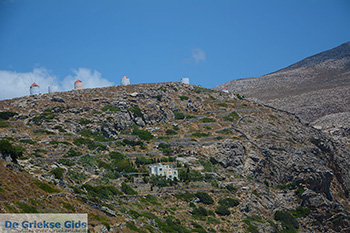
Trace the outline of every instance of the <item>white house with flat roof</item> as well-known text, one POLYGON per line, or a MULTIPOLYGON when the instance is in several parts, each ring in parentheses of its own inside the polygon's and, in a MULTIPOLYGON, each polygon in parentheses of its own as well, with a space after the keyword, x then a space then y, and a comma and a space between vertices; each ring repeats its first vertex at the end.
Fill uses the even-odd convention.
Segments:
POLYGON ((172 180, 176 177, 178 180, 178 170, 170 167, 169 165, 163 165, 160 163, 157 165, 149 166, 149 171, 151 175, 155 175, 166 176, 167 179, 171 179, 172 180))

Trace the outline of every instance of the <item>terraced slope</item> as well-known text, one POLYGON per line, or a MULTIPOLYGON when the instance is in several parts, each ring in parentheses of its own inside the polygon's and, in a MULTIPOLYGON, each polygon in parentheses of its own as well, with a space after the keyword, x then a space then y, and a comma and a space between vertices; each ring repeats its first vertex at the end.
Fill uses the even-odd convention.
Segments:
POLYGON ((160 83, 91 89, 24 97, 0 102, 1 127, 0 131, 2 158, 0 175, 1 212, 88 212, 90 232, 212 232, 257 231, 262 232, 287 231, 316 232, 349 231, 349 219, 350 153, 349 148, 335 142, 318 130, 304 125, 293 115, 228 94, 214 91, 197 86, 174 83, 160 83), (160 162, 172 166, 179 170, 179 181, 169 181, 161 177, 149 176, 147 166, 160 162))

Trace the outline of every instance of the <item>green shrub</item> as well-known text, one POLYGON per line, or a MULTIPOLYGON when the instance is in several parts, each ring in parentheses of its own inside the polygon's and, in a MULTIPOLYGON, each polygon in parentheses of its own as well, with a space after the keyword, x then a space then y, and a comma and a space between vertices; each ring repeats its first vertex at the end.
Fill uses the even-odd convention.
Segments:
POLYGON ((152 175, 149 180, 149 183, 155 186, 160 187, 164 187, 168 186, 169 182, 166 178, 165 176, 156 175, 152 175))
POLYGON ((100 110, 104 111, 108 111, 115 112, 121 111, 119 108, 115 107, 112 105, 107 105, 101 108, 103 109, 100 110))
POLYGON ((133 106, 127 109, 128 110, 133 113, 135 117, 142 117, 143 115, 141 109, 137 106, 133 106))
POLYGON ((69 176, 72 180, 77 181, 80 183, 82 181, 86 179, 86 175, 85 177, 84 173, 72 170, 69 170, 68 173, 69 176))
POLYGON ((237 112, 234 111, 232 112, 228 115, 223 118, 226 122, 227 121, 234 122, 235 120, 240 118, 237 112))
POLYGON ((198 138, 203 137, 207 137, 211 135, 209 134, 208 134, 197 131, 198 132, 193 133, 192 136, 196 137, 200 137, 198 138))
POLYGON ((195 194, 187 192, 186 192, 182 194, 175 194, 175 197, 178 199, 185 200, 183 201, 189 202, 191 201, 196 197, 195 194))
POLYGON ((7 122, 0 120, 0 128, 5 128, 10 127, 10 124, 7 122))
POLYGON ((113 198, 117 195, 121 195, 122 193, 122 192, 118 190, 118 189, 111 185, 104 185, 92 186, 88 184, 84 184, 83 186, 82 184, 82 188, 86 189, 86 190, 91 197, 96 197, 104 199, 115 199, 113 198))
POLYGON ((13 146, 11 143, 6 140, 1 140, 0 143, 0 153, 4 154, 2 155, 9 154, 12 159, 14 163, 17 163, 17 159, 22 156, 23 156, 23 153, 25 150, 26 149, 20 146, 13 146))
POLYGON ((209 100, 216 100, 216 98, 210 95, 209 98, 209 100))
POLYGON ((132 135, 136 135, 140 137, 140 139, 149 141, 153 139, 155 137, 148 131, 139 129, 139 128, 135 126, 133 130, 133 131, 132 135))
POLYGON ((69 151, 68 151, 66 156, 69 157, 75 157, 83 155, 82 154, 82 153, 77 151, 72 148, 70 148, 69 151))
POLYGON ((87 119, 82 118, 79 120, 79 124, 82 125, 86 125, 92 123, 92 121, 87 119))
POLYGON ((167 129, 166 132, 167 135, 176 135, 177 133, 175 130, 171 129, 167 129))
POLYGON ((0 112, 0 120, 8 120, 12 117, 16 115, 18 115, 18 113, 14 112, 4 111, 6 112, 0 112))
POLYGON ((60 179, 63 178, 63 175, 65 171, 65 169, 58 167, 54 169, 49 172, 49 173, 54 175, 56 179, 60 179))
POLYGON ((214 201, 208 193, 202 192, 198 192, 194 195, 199 198, 201 203, 209 205, 214 203, 214 201))
POLYGON ((174 112, 175 119, 177 120, 184 119, 185 118, 185 114, 181 112, 174 112))
POLYGON ((143 165, 152 164, 156 162, 155 159, 147 158, 143 156, 139 157, 137 157, 135 163, 137 165, 143 165))
POLYGON ((215 210, 216 213, 221 216, 226 216, 231 214, 231 213, 227 207, 222 205, 219 205, 215 210))
POLYGON ((226 198, 219 200, 218 204, 219 203, 220 205, 228 207, 228 208, 238 206, 240 202, 238 201, 240 200, 229 198, 226 198))
POLYGON ((241 95, 237 94, 235 94, 238 99, 242 100, 243 98, 241 95))
POLYGON ((39 213, 37 209, 33 206, 31 206, 25 203, 19 202, 15 202, 15 204, 19 206, 19 207, 22 211, 24 213, 39 213))
POLYGON ((164 155, 172 155, 174 151, 171 146, 170 144, 166 144, 162 143, 158 145, 158 149, 162 151, 164 155))
POLYGON ((193 214, 191 215, 202 216, 208 216, 208 212, 206 208, 205 210, 205 208, 200 206, 201 207, 195 208, 193 209, 191 213, 193 214))
POLYGON ((23 139, 19 141, 22 143, 31 144, 35 144, 35 141, 34 141, 30 139, 23 139))
POLYGON ((179 96, 179 97, 181 101, 186 100, 190 99, 189 98, 188 96, 179 96))
POLYGON ((39 187, 39 188, 48 193, 56 193, 60 192, 60 191, 54 188, 48 184, 47 183, 35 182, 33 183, 39 187))
POLYGON ((110 151, 109 156, 112 160, 119 161, 127 159, 127 157, 123 154, 119 152, 111 152, 110 151))
POLYGON ((61 201, 60 203, 65 209, 70 210, 74 212, 75 210, 75 208, 69 203, 68 203, 61 201))
POLYGON ((297 232, 297 230, 299 227, 299 225, 295 218, 288 212, 286 211, 276 211, 274 215, 274 219, 281 222, 284 229, 285 230, 289 232, 297 232))
POLYGON ((300 206, 296 208, 296 210, 291 211, 292 215, 297 218, 303 218, 309 215, 310 211, 310 209, 302 207, 303 206, 300 206))
POLYGON ((128 185, 124 182, 121 184, 121 188, 122 192, 123 192, 128 195, 133 195, 138 194, 136 193, 138 192, 133 189, 128 185))
POLYGON ((44 122, 49 122, 56 118, 56 117, 55 113, 51 112, 51 109, 48 109, 46 110, 38 116, 31 119, 30 122, 34 123, 35 124, 42 124, 44 122))
POLYGON ((221 107, 228 107, 228 104, 226 103, 218 103, 217 105, 221 107))
POLYGON ((209 123, 216 122, 216 119, 212 118, 210 118, 206 117, 202 119, 201 122, 205 123, 209 123))

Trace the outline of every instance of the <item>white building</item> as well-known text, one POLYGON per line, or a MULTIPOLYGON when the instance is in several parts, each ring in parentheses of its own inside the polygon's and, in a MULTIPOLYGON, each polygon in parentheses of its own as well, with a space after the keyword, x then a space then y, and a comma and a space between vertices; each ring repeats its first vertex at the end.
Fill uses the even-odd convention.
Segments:
POLYGON ((186 84, 190 84, 189 79, 190 78, 181 78, 181 83, 186 84))
POLYGON ((222 91, 222 92, 229 93, 229 90, 227 88, 223 88, 222 91))
POLYGON ((40 94, 40 89, 39 85, 34 82, 30 87, 30 95, 35 95, 40 94))
POLYGON ((130 85, 130 79, 128 77, 124 76, 121 81, 121 85, 123 86, 130 85))
POLYGON ((77 90, 83 89, 83 82, 78 79, 79 80, 75 81, 74 85, 74 89, 77 90))
POLYGON ((149 167, 149 173, 150 171, 151 175, 155 175, 166 176, 166 178, 172 180, 176 177, 178 180, 178 170, 173 168, 170 168, 169 165, 162 165, 160 162, 158 165, 154 165, 149 167))

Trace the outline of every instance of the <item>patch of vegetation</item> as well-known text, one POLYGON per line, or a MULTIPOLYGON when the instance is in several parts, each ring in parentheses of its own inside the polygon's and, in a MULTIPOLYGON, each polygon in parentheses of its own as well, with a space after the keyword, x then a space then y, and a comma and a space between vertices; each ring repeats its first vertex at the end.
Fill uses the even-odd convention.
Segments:
POLYGON ((107 147, 99 143, 95 143, 91 140, 87 138, 76 138, 78 139, 74 139, 73 142, 75 145, 80 147, 81 146, 85 145, 87 146, 89 150, 94 150, 98 148, 102 150, 106 150, 107 148, 107 147))
POLYGON ((48 143, 56 145, 62 144, 67 145, 73 145, 71 143, 64 141, 51 141, 48 143))
POLYGON ((92 123, 92 121, 87 119, 82 118, 79 120, 79 124, 82 125, 86 125, 92 123))
POLYGON ((216 122, 216 119, 212 118, 210 118, 206 117, 202 119, 201 122, 206 123, 211 123, 216 122))
POLYGON ((275 187, 282 190, 286 189, 293 190, 297 188, 297 184, 294 182, 290 182, 292 183, 278 185, 275 187))
POLYGON ((149 194, 140 200, 143 202, 148 202, 154 205, 161 206, 161 203, 158 202, 158 198, 156 196, 149 194))
POLYGON ((65 169, 58 167, 54 169, 49 172, 49 174, 55 175, 53 176, 57 179, 59 179, 63 178, 63 175, 65 171, 65 169))
POLYGON ((158 149, 162 151, 164 155, 172 155, 174 151, 171 146, 170 144, 166 144, 162 143, 158 145, 158 149))
POLYGON ((29 144, 35 144, 36 142, 30 139, 23 139, 18 142, 29 144))
POLYGON ((22 156, 23 156, 23 153, 25 150, 26 149, 20 146, 15 146, 11 144, 11 143, 6 140, 1 140, 0 143, 0 153, 4 154, 3 155, 7 154, 10 155, 11 158, 14 163, 17 163, 17 159, 22 156))
POLYGON ((63 133, 66 132, 65 128, 64 130, 62 126, 58 125, 57 125, 53 128, 55 129, 59 130, 58 131, 63 133))
POLYGON ((303 206, 300 206, 295 209, 297 210, 292 210, 291 212, 294 217, 297 218, 303 218, 309 215, 310 213, 310 209, 302 207, 303 206))
POLYGON ((122 111, 120 109, 112 105, 107 105, 101 108, 103 109, 100 110, 104 111, 108 111, 115 112, 122 111))
POLYGON ((222 134, 227 135, 232 134, 232 131, 229 129, 225 129, 219 132, 222 134))
POLYGON ((35 207, 22 202, 14 202, 14 204, 15 204, 20 208, 23 213, 39 213, 37 209, 35 207))
POLYGON ((231 214, 230 210, 225 206, 221 205, 219 205, 215 210, 216 213, 221 216, 227 216, 231 214))
POLYGON ((210 136, 209 132, 207 135, 207 133, 203 133, 199 131, 196 131, 196 132, 191 135, 195 137, 200 137, 198 138, 202 137, 206 137, 210 136))
POLYGON ((201 203, 209 205, 214 203, 214 201, 211 196, 207 193, 203 192, 198 192, 194 195, 199 198, 201 203))
POLYGON ((166 135, 176 135, 177 133, 175 130, 171 129, 167 129, 166 131, 166 135))
POLYGON ((70 148, 68 151, 66 156, 69 157, 77 157, 82 155, 82 153, 73 149, 74 148, 70 148))
POLYGON ((190 98, 187 96, 179 96, 179 97, 181 101, 188 100, 190 98))
POLYGON ((240 200, 229 198, 223 198, 225 199, 220 199, 218 203, 223 206, 225 206, 229 208, 232 207, 238 206, 240 202, 238 201, 240 200))
POLYGON ((203 207, 199 206, 198 208, 193 208, 192 212, 191 213, 192 215, 199 216, 208 216, 208 210, 203 207))
POLYGON ((51 135, 55 135, 55 132, 50 131, 42 129, 37 129, 32 131, 34 132, 32 133, 37 134, 44 134, 51 135))
POLYGON ((69 203, 68 203, 61 201, 60 203, 64 208, 73 212, 75 212, 75 208, 69 203))
POLYGON ((152 175, 149 180, 149 183, 153 185, 154 186, 160 187, 164 187, 168 186, 169 182, 169 180, 167 180, 165 176, 156 175, 152 175))
POLYGON ((104 185, 92 186, 88 184, 85 184, 81 186, 87 191, 89 196, 94 197, 96 197, 104 199, 115 199, 113 198, 117 195, 122 195, 122 192, 113 186, 111 185, 104 185))
POLYGON ((48 184, 46 183, 39 182, 35 182, 33 183, 39 187, 39 188, 48 193, 56 193, 60 192, 59 190, 54 188, 48 184))
POLYGON ((218 103, 217 105, 221 107, 228 107, 228 104, 226 103, 218 103))
POLYGON ((133 195, 138 194, 136 193, 138 192, 133 189, 128 185, 124 182, 121 184, 121 191, 128 195, 133 195))
POLYGON ((297 221, 289 212, 285 211, 276 211, 274 215, 274 219, 281 222, 282 224, 283 229, 285 232, 289 232, 292 233, 297 232, 297 230, 299 227, 299 225, 297 221))
POLYGON ((5 111, 4 112, 0 112, 0 120, 8 120, 12 117, 16 115, 17 115, 19 114, 15 112, 5 111))
POLYGON ((204 88, 200 86, 195 86, 194 88, 194 92, 197 93, 209 93, 213 92, 213 90, 206 88, 204 88))
POLYGON ((136 135, 140 137, 140 139, 148 141, 152 140, 155 137, 148 131, 139 129, 137 126, 134 126, 133 130, 132 135, 136 135))
POLYGON ((154 98, 158 100, 159 101, 161 101, 162 97, 162 95, 159 95, 151 97, 154 98))
POLYGON ((271 114, 271 115, 268 116, 271 117, 273 119, 279 119, 277 117, 271 114))
POLYGON ((113 141, 116 139, 112 138, 107 138, 101 133, 103 132, 92 132, 92 131, 88 129, 84 129, 79 132, 79 133, 81 136, 86 137, 92 138, 96 141, 113 141))
POLYGON ((141 109, 140 110, 139 106, 131 106, 133 107, 128 107, 130 108, 126 109, 133 113, 135 117, 142 117, 143 115, 141 109))
POLYGON ((38 116, 32 118, 30 121, 31 122, 35 124, 38 124, 39 125, 43 123, 44 122, 49 122, 56 118, 56 117, 55 113, 51 112, 53 110, 49 109, 46 109, 45 111, 38 116))
POLYGON ((238 119, 240 118, 237 112, 235 111, 232 112, 228 115, 222 118, 226 121, 228 121, 233 122, 238 119))
POLYGON ((96 164, 96 160, 95 157, 92 156, 88 154, 80 158, 79 162, 82 166, 87 167, 92 167, 96 164))
POLYGON ((241 95, 237 94, 235 94, 238 99, 242 100, 243 98, 241 95))
POLYGON ((155 159, 149 158, 147 158, 143 156, 139 157, 137 157, 135 163, 136 165, 141 166, 139 165, 144 165, 156 163, 155 159))
POLYGON ((84 173, 72 170, 69 170, 68 173, 68 175, 72 180, 77 181, 80 183, 82 181, 86 179, 86 175, 85 177, 84 173))
POLYGON ((175 194, 175 197, 178 199, 185 200, 183 201, 189 202, 193 200, 196 196, 195 194, 187 192, 186 192, 182 194, 175 194))
POLYGON ((175 119, 178 120, 185 119, 185 114, 181 112, 174 112, 175 119))
POLYGON ((6 128, 10 126, 11 125, 7 122, 1 120, 0 123, 0 128, 6 128))

